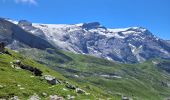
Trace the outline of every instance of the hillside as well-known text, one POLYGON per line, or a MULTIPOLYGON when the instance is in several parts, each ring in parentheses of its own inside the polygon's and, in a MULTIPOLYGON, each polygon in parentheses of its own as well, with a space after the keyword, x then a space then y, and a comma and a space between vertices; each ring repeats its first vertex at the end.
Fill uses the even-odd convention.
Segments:
POLYGON ((45 51, 40 50, 36 49, 24 49, 19 52, 27 56, 28 57, 31 57, 37 61, 48 66, 52 69, 56 70, 57 71, 69 79, 73 80, 81 84, 90 84, 94 86, 96 86, 101 89, 106 93, 112 95, 121 97, 122 95, 125 96, 132 98, 135 100, 162 100, 166 98, 170 97, 170 74, 169 67, 170 61, 158 59, 153 59, 143 63, 139 64, 126 64, 113 62, 106 60, 90 56, 85 55, 75 54, 68 52, 59 51, 59 50, 48 49, 45 51))
POLYGON ((101 90, 93 86, 86 84, 77 84, 74 80, 65 78, 63 75, 57 72, 52 70, 45 66, 36 62, 32 59, 23 57, 23 56, 16 52, 10 50, 6 50, 8 51, 7 55, 6 53, 1 53, 0 56, 0 99, 7 100, 27 100, 25 99, 34 100, 41 100, 39 99, 46 100, 56 100, 73 99, 77 100, 84 99, 89 99, 100 98, 104 99, 109 98, 115 98, 105 93, 101 90), (86 88, 86 87, 90 87, 91 88, 86 88))

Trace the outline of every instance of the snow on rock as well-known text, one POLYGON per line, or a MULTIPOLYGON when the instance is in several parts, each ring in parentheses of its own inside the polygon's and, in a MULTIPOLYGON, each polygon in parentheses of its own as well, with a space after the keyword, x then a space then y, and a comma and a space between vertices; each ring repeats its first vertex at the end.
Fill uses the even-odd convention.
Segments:
MULTIPOLYGON (((142 62, 148 59, 154 58, 157 57, 162 58, 166 58, 170 59, 170 42, 160 39, 152 34, 150 31, 144 28, 140 27, 117 28, 115 29, 107 28, 101 25, 100 23, 96 22, 87 23, 73 24, 50 24, 32 23, 28 21, 24 20, 19 21, 19 23, 16 22, 18 21, 8 20, 9 21, 15 24, 16 24, 26 31, 41 38, 40 40, 44 41, 44 40, 51 44, 53 46, 63 50, 70 51, 76 53, 85 54, 89 54, 97 57, 104 58, 109 60, 122 62, 127 63, 133 63, 142 62)), ((16 47, 19 48, 21 44, 24 47, 28 47, 23 44, 19 42, 14 40, 8 47, 12 48, 16 47)), ((35 43, 39 41, 37 39, 37 41, 35 43)))

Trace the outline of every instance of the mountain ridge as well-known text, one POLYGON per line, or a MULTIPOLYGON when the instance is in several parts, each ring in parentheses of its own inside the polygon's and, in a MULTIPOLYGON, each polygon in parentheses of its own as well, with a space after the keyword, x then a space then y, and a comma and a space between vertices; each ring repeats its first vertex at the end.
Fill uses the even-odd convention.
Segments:
POLYGON ((107 28, 103 26, 98 22, 85 23, 75 24, 42 24, 32 23, 26 20, 24 20, 18 21, 18 24, 16 24, 16 21, 10 21, 17 25, 19 26, 26 31, 35 35, 42 38, 54 46, 60 49, 77 53, 91 55, 98 57, 103 58, 110 60, 115 61, 126 63, 138 63, 143 62, 152 58, 163 58, 170 59, 170 43, 165 40, 159 38, 152 34, 148 29, 141 27, 133 27, 125 28, 113 29, 107 28))

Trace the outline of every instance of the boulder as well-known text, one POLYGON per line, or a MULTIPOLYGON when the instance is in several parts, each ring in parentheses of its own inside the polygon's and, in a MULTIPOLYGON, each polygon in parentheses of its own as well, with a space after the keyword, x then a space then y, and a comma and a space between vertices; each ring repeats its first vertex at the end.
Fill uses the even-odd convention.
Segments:
POLYGON ((86 93, 85 91, 79 88, 76 88, 76 92, 81 94, 86 93))
POLYGON ((58 81, 60 80, 57 80, 54 76, 48 75, 44 75, 44 78, 49 84, 54 85, 61 83, 58 81))

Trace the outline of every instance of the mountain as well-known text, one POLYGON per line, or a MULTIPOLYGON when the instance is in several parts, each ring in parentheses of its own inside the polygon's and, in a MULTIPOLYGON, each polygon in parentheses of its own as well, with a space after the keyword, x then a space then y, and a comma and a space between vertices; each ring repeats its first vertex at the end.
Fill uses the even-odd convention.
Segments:
POLYGON ((56 48, 53 46, 45 40, 40 37, 34 35, 24 30, 19 26, 12 23, 4 19, 0 18, 0 41, 2 41, 6 43, 6 46, 7 44, 9 48, 16 49, 22 47, 29 47, 42 49, 49 48, 56 48))
POLYGON ((0 42, 0 99, 9 99, 16 100, 21 99, 39 100, 40 98, 44 100, 62 99, 75 100, 82 100, 86 99, 93 100, 110 100, 168 100, 170 96, 170 71, 169 64, 170 66, 169 53, 169 42, 158 38, 152 34, 149 30, 141 27, 134 27, 119 29, 108 29, 97 22, 77 24, 72 25, 60 24, 56 25, 52 24, 36 24, 25 20, 15 21, 7 19, 0 19, 0 41, 5 41, 6 47, 15 50, 15 52, 9 49, 4 49, 4 44, 0 42), (134 63, 136 64, 129 64, 134 63))
POLYGON ((167 41, 159 38, 155 36, 148 30, 144 28, 140 27, 133 27, 118 29, 110 29, 103 26, 99 23, 98 22, 86 23, 69 25, 65 24, 37 24, 29 22, 25 20, 21 20, 20 22, 19 20, 18 26, 19 26, 26 31, 31 33, 36 36, 40 37, 45 40, 47 41, 54 46, 60 49, 77 53, 91 55, 98 57, 103 58, 110 60, 115 61, 126 63, 136 63, 143 62, 149 59, 154 58, 158 58, 170 59, 170 43, 167 41))

